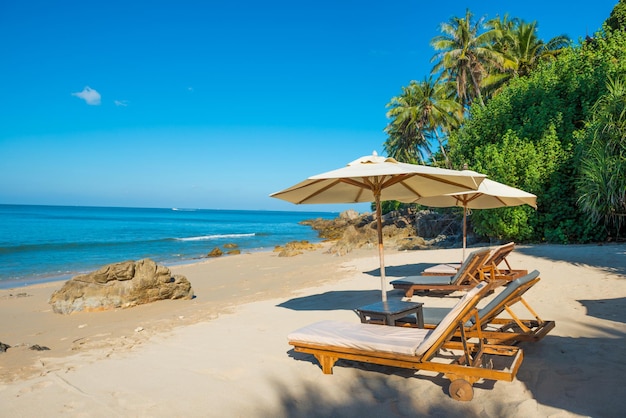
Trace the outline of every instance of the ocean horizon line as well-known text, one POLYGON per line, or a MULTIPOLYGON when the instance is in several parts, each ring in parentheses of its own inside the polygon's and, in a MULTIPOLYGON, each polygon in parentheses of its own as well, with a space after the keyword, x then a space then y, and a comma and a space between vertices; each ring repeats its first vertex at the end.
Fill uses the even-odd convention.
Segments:
MULTIPOLYGON (((44 204, 22 203, 0 203, 0 206, 22 206, 45 207, 72 208, 83 208, 106 209, 132 209, 147 210, 151 209, 160 210, 168 210, 184 212, 187 211, 231 211, 254 212, 276 212, 280 213, 285 212, 289 213, 293 212, 300 213, 327 213, 340 214, 344 210, 338 210, 334 211, 328 210, 314 210, 314 205, 308 205, 312 209, 300 210, 261 209, 239 209, 217 208, 206 208, 182 207, 173 207, 167 206, 163 207, 151 206, 130 206, 108 205, 83 205, 61 204, 44 204)), ((294 208, 302 208, 302 206, 294 205, 294 208)))

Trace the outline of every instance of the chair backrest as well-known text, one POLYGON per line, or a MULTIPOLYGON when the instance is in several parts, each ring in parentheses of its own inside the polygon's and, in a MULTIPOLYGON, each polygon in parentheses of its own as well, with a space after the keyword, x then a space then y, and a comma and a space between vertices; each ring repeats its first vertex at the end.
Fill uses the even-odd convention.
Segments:
POLYGON ((457 272, 450 280, 450 284, 460 285, 467 281, 477 277, 477 273, 480 268, 484 266, 491 253, 491 249, 487 248, 474 251, 470 253, 457 272))
MULTIPOLYGON (((495 297, 486 305, 478 311, 478 316, 480 320, 481 324, 488 324, 490 320, 498 316, 501 312, 505 310, 505 307, 517 302, 522 295, 539 281, 539 271, 535 270, 534 271, 507 284, 499 294, 495 297)), ((472 318, 470 320, 472 324, 476 321, 472 318)))
POLYGON ((445 342, 453 336, 456 329, 463 323, 470 312, 477 304, 480 300, 489 291, 489 285, 485 282, 481 282, 465 294, 442 320, 437 326, 420 344, 415 351, 416 356, 432 357, 441 346, 445 342))
POLYGON ((510 270, 510 267, 506 261, 506 257, 514 250, 515 244, 514 242, 511 242, 494 248, 488 260, 487 259, 487 264, 492 265, 495 269, 504 261, 507 265, 510 270))

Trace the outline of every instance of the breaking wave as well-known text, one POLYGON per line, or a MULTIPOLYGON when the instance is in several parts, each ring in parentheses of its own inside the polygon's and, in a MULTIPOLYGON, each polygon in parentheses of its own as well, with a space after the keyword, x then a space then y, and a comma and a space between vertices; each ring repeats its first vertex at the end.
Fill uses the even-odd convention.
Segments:
POLYGON ((228 238, 233 238, 252 237, 256 235, 255 233, 246 233, 244 234, 224 234, 208 235, 191 237, 181 238, 175 238, 176 240, 181 241, 197 241, 210 240, 228 238))

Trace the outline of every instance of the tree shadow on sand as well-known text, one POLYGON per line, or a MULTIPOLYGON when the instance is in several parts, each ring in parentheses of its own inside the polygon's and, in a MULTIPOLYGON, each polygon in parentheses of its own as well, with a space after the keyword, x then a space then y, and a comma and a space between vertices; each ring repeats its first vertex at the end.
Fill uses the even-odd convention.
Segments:
POLYGON ((626 275, 626 244, 609 244, 597 245, 603 249, 600 257, 596 251, 589 251, 589 245, 559 245, 549 244, 549 251, 546 251, 544 245, 539 244, 526 247, 522 246, 516 247, 515 252, 529 256, 555 261, 563 261, 571 263, 575 265, 584 265, 602 269, 608 272, 621 275, 626 275))
POLYGON ((524 383, 538 403, 566 410, 581 416, 621 416, 626 408, 626 398, 624 394, 623 377, 626 373, 626 356, 623 349, 626 334, 611 328, 596 328, 596 330, 613 336, 600 338, 547 336, 539 342, 523 344, 524 362, 517 375, 517 379, 524 383))
MULTIPOLYGON (((485 414, 473 412, 474 406, 452 400, 448 395, 449 381, 440 375, 431 376, 421 375, 417 377, 415 371, 399 368, 343 360, 339 360, 335 365, 335 369, 345 367, 353 370, 356 378, 347 386, 342 385, 341 390, 351 395, 348 400, 338 401, 338 396, 329 396, 324 389, 324 379, 333 379, 333 375, 323 375, 320 368, 320 384, 309 383, 299 388, 279 382, 273 382, 276 393, 280 393, 280 410, 272 412, 272 416, 289 417, 357 417, 382 416, 418 416, 446 417, 450 416, 481 417, 485 414), (412 379, 421 379, 431 381, 434 387, 429 390, 428 401, 424 402, 415 397, 415 386, 412 379)), ((317 360, 312 355, 300 353, 290 350, 287 354, 295 360, 317 364, 317 360)), ((494 385, 482 385, 483 389, 491 389, 494 385)), ((482 388, 479 383, 474 388, 482 388)))

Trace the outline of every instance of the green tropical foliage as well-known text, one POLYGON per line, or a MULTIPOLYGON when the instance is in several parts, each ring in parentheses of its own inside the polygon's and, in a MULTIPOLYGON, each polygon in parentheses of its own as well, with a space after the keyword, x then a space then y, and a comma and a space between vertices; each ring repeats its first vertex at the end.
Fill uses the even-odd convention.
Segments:
POLYGON ((473 211, 471 218, 475 233, 494 238, 566 243, 595 241, 626 236, 626 31, 626 0, 620 0, 601 30, 578 45, 571 45, 568 37, 560 36, 545 42, 537 37, 537 22, 527 23, 519 19, 506 16, 488 21, 474 19, 470 12, 441 25, 441 34, 430 43, 436 49, 434 73, 441 77, 435 82, 413 83, 390 102, 387 151, 395 153, 397 159, 410 162, 421 161, 458 168, 465 165, 498 181, 538 195, 538 211, 528 207, 520 207, 473 211), (442 100, 456 100, 458 108, 448 105, 430 113, 421 101, 440 84, 446 86, 454 82, 454 92, 442 87, 442 100), (419 147, 422 153, 421 160, 399 150, 419 147), (428 144, 437 144, 434 153, 428 144))
POLYGON ((587 146, 582 151, 580 175, 578 184, 579 190, 579 203, 583 212, 588 215, 590 222, 599 223, 606 227, 609 234, 618 234, 626 222, 626 76, 621 76, 616 79, 610 77, 607 82, 607 92, 599 98, 592 109, 593 117, 589 124, 587 146))
POLYGON ((620 2, 615 6, 606 22, 605 22, 607 29, 614 30, 626 30, 626 2, 620 0, 620 2))
MULTIPOLYGON (((593 105, 606 90, 606 79, 611 74, 624 73, 623 63, 626 53, 626 38, 623 32, 615 32, 578 47, 566 50, 553 63, 544 63, 526 77, 513 80, 483 108, 474 108, 464 127, 450 138, 450 156, 453 162, 468 162, 472 168, 486 173, 496 180, 518 187, 538 195, 539 209, 530 222, 533 228, 530 239, 554 242, 586 242, 605 238, 605 230, 595 222, 588 222, 587 217, 579 205, 580 177, 586 175, 581 164, 582 150, 589 149, 589 126, 585 121, 590 120, 598 108, 593 105), (505 155, 511 148, 512 138, 528 147, 523 157, 533 173, 524 173, 514 161, 522 156, 508 155, 506 162, 512 166, 507 177, 500 177, 502 163, 487 151, 493 146, 505 155)), ((474 219, 474 226, 481 231, 481 219, 474 219)), ((492 212, 483 217, 499 216, 497 211, 492 212)))

